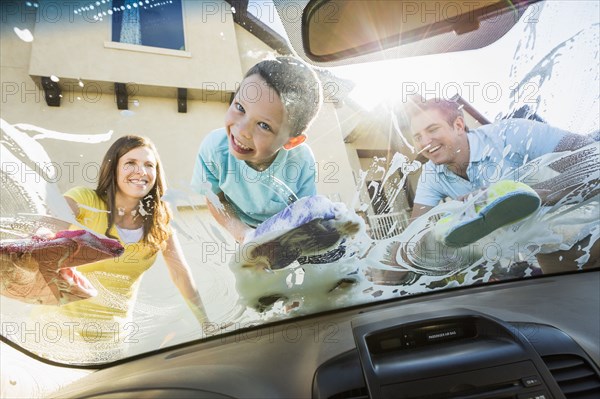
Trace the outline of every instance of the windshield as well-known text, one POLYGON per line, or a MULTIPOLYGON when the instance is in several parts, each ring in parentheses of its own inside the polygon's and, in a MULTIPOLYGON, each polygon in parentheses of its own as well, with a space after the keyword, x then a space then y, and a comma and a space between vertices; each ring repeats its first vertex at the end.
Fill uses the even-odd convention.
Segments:
POLYGON ((475 50, 327 68, 321 66, 299 80, 317 78, 314 88, 294 97, 295 84, 287 74, 284 87, 277 87, 276 68, 307 69, 303 63, 279 59, 247 74, 258 63, 286 53, 285 18, 300 18, 299 10, 280 5, 281 16, 270 1, 250 1, 247 10, 237 10, 226 2, 172 0, 57 2, 38 1, 2 2, 1 220, 1 318, 3 338, 45 359, 71 365, 99 365, 160 349, 271 322, 457 287, 468 287, 597 267, 600 236, 598 186, 600 103, 598 2, 551 1, 533 4, 508 33, 490 46, 475 50))

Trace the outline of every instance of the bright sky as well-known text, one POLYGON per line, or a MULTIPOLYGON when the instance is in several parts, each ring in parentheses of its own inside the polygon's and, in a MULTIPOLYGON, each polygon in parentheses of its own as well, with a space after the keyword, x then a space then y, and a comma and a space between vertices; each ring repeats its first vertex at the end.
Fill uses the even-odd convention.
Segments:
POLYGON ((522 20, 507 34, 497 42, 485 48, 466 52, 443 54, 343 67, 332 69, 336 75, 354 80, 358 84, 351 96, 369 109, 383 99, 401 98, 406 92, 417 88, 428 97, 437 96, 450 96, 458 91, 466 99, 492 120, 500 112, 505 113, 509 110, 511 90, 545 57, 559 44, 581 32, 575 41, 568 43, 559 50, 555 62, 545 62, 538 70, 540 76, 524 86, 519 96, 523 102, 531 102, 542 97, 540 109, 548 119, 555 119, 557 123, 570 125, 579 105, 573 100, 567 104, 556 97, 576 93, 587 93, 590 105, 595 104, 595 122, 597 130, 598 108, 598 24, 599 2, 574 2, 566 1, 545 3, 539 22, 526 23, 522 20), (564 21, 577 21, 577 23, 564 23, 564 21))
MULTIPOLYGON (((567 43, 556 52, 554 61, 547 60, 537 68, 537 75, 530 79, 517 93, 518 102, 535 107, 535 102, 540 101, 539 111, 549 123, 566 128, 576 127, 580 131, 598 130, 599 111, 599 28, 600 2, 590 1, 551 1, 535 6, 534 11, 528 10, 515 27, 497 42, 483 49, 469 51, 378 62, 331 68, 332 72, 338 76, 352 80, 357 84, 350 96, 368 110, 385 100, 401 99, 411 92, 418 91, 428 97, 436 96, 449 97, 458 92, 492 121, 500 113, 505 114, 510 110, 511 96, 520 81, 557 46, 575 36, 575 40, 567 43), (575 93, 576 98, 568 99, 569 93, 575 93)), ((288 37, 270 0, 250 0, 249 10, 283 36, 288 37)))

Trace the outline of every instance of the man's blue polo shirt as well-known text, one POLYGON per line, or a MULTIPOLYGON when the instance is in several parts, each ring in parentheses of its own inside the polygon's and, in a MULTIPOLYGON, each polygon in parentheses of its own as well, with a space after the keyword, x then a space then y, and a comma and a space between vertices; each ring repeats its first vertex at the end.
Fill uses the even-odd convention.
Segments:
MULTIPOLYGON (((450 171, 446 165, 436 165, 429 160, 424 166, 417 187, 414 203, 435 207, 441 200, 447 197, 454 199, 490 185, 495 182, 508 179, 519 180, 519 172, 518 168, 530 161, 548 153, 553 152, 558 144, 569 132, 541 123, 524 119, 506 119, 471 130, 467 134, 470 154, 469 165, 467 169, 468 180, 461 177, 450 171)), ((526 173, 527 169, 521 169, 520 173, 526 173)))

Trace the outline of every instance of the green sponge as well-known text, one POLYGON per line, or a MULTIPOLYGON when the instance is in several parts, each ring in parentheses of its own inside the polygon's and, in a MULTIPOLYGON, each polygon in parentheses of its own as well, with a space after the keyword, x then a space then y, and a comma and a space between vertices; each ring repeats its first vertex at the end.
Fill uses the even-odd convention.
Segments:
POLYGON ((537 211, 541 205, 541 201, 537 193, 530 187, 524 183, 508 180, 504 180, 491 184, 487 190, 487 198, 484 203, 476 204, 475 208, 476 216, 465 219, 464 213, 459 216, 461 220, 455 224, 457 217, 453 215, 447 216, 436 223, 436 231, 441 233, 442 239, 445 245, 451 247, 463 247, 475 242, 501 227, 518 221, 537 211))

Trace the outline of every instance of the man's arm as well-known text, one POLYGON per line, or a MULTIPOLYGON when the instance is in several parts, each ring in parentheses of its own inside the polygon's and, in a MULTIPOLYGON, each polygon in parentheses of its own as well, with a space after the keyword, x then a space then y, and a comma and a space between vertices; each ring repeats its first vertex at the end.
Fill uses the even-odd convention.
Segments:
POLYGON ((594 141, 589 137, 577 134, 570 133, 565 136, 561 140, 557 145, 554 152, 560 152, 570 150, 576 150, 585 147, 585 146, 593 143, 594 141))
POLYGON ((547 166, 560 173, 560 175, 531 186, 540 196, 544 205, 554 205, 567 196, 573 199, 565 203, 577 203, 600 194, 598 147, 591 146, 586 150, 576 151, 595 142, 588 137, 576 134, 567 134, 557 145, 554 152, 573 151, 575 152, 563 157, 547 166))
POLYGON ((410 223, 416 219, 426 213, 434 207, 430 206, 429 206, 417 203, 414 203, 410 219, 410 223))
POLYGON ((227 200, 223 192, 220 192, 217 196, 220 203, 218 204, 213 204, 211 200, 207 198, 207 205, 210 212, 218 223, 231 233, 237 242, 242 243, 249 232, 253 231, 253 229, 242 221, 231 204, 227 200))

